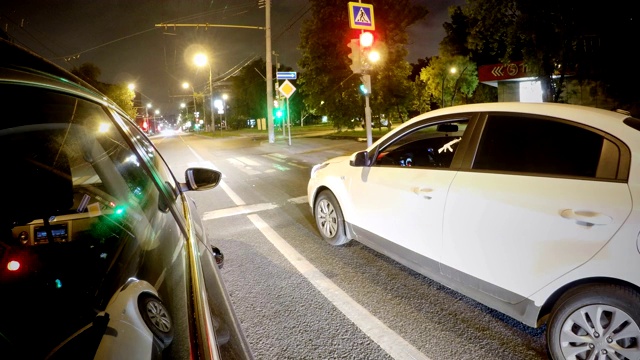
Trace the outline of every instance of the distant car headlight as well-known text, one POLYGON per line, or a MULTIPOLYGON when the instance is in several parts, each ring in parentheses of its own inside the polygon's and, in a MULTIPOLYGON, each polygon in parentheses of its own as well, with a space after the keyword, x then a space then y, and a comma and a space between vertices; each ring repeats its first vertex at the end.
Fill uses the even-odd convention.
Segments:
POLYGON ((312 177, 313 178, 315 176, 316 172, 324 168, 330 164, 327 163, 321 163, 323 164, 319 164, 315 165, 312 167, 310 177, 312 177))

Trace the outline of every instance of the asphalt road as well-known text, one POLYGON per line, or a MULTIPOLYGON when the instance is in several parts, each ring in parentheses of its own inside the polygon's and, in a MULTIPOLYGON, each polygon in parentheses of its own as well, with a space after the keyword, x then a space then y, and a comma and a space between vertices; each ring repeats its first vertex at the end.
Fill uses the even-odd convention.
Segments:
POLYGON ((320 238, 306 200, 306 187, 312 165, 329 158, 363 149, 366 144, 352 140, 336 140, 321 138, 293 138, 290 146, 286 138, 277 137, 274 144, 264 139, 242 138, 215 139, 190 134, 168 137, 153 137, 154 142, 179 178, 189 166, 203 166, 215 168, 223 172, 223 182, 214 190, 191 193, 203 218, 209 241, 219 247, 226 257, 222 273, 226 286, 256 359, 419 359, 428 360, 489 359, 547 359, 543 329, 533 329, 458 294, 355 242, 339 247, 331 247, 320 238))

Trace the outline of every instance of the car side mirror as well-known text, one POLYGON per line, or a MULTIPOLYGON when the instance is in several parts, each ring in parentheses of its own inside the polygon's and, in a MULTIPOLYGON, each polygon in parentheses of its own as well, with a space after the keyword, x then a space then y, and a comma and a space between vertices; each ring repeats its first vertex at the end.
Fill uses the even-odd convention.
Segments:
POLYGON ((220 249, 214 246, 211 246, 212 251, 214 256, 214 258, 219 269, 220 269, 223 267, 224 263, 224 255, 220 250, 220 249))
POLYGON ((207 190, 216 187, 219 183, 222 177, 222 175, 219 171, 211 169, 205 168, 190 168, 185 171, 185 178, 186 182, 179 185, 183 191, 196 191, 207 190))
POLYGON ((370 165, 371 164, 371 160, 369 158, 369 153, 366 151, 360 151, 356 153, 355 153, 350 161, 350 165, 356 167, 365 167, 370 165))

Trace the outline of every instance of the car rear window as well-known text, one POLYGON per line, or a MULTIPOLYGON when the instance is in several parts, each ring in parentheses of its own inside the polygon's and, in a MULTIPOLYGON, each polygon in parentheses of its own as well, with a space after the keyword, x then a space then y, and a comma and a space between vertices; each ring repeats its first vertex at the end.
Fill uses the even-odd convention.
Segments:
POLYGON ((630 117, 628 118, 626 118, 623 122, 627 125, 636 130, 640 131, 640 120, 636 118, 630 117))

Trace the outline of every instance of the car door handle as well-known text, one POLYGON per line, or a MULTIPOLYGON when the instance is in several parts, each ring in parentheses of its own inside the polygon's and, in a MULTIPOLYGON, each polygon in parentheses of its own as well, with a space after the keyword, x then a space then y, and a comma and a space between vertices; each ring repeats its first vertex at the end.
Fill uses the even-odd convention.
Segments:
MULTIPOLYGON (((413 187, 412 190, 416 195, 418 195, 430 193, 434 190, 430 188, 413 187)), ((431 199, 432 197, 428 195, 424 195, 425 198, 427 199, 431 199)))
POLYGON ((612 222, 612 218, 606 215, 590 211, 575 211, 571 209, 564 209, 560 214, 563 218, 567 219, 574 220, 579 224, 584 224, 589 226, 596 225, 607 225, 612 222))

